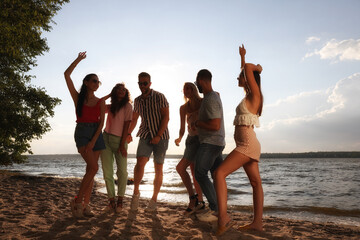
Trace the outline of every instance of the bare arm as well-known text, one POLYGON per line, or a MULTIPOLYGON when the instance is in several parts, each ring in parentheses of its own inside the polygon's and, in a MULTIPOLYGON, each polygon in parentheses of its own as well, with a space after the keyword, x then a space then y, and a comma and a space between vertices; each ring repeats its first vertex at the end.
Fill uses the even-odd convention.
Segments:
POLYGON ((250 63, 246 63, 245 66, 245 73, 247 77, 248 84, 250 88, 251 92, 250 93, 247 97, 247 105, 249 109, 250 112, 255 113, 256 113, 259 105, 261 101, 261 95, 259 87, 256 82, 254 75, 254 71, 259 71, 257 72, 261 73, 262 69, 261 65, 255 65, 250 63))
POLYGON ((131 134, 135 127, 136 127, 138 118, 139 117, 139 113, 138 113, 134 111, 133 110, 133 114, 130 126, 129 125, 128 133, 131 134))
POLYGON ((200 128, 211 131, 218 131, 220 129, 221 125, 221 119, 219 118, 214 118, 216 119, 212 119, 205 121, 197 120, 194 125, 196 126, 194 127, 200 128))
POLYGON ((149 142, 152 144, 158 144, 158 143, 161 139, 162 134, 164 133, 167 127, 167 125, 169 121, 169 107, 165 107, 160 109, 161 115, 161 120, 160 124, 159 129, 156 136, 149 142))
POLYGON ((239 53, 241 57, 241 68, 243 68, 245 64, 245 62, 246 48, 245 50, 243 43, 242 46, 239 47, 239 53))
POLYGON ((100 134, 102 130, 104 124, 105 114, 105 101, 102 99, 100 99, 100 120, 99 125, 95 133, 90 142, 86 145, 85 150, 85 152, 91 151, 95 145, 96 141, 100 134))
POLYGON ((136 127, 139 115, 139 113, 137 113, 134 111, 133 110, 133 114, 131 122, 129 125, 127 137, 127 141, 129 144, 132 140, 132 138, 131 134, 135 127, 136 127))
POLYGON ((111 93, 107 95, 102 98, 106 101, 109 97, 110 98, 111 97, 111 93))
POLYGON ((128 135, 128 132, 131 121, 125 121, 124 123, 122 135, 120 143, 118 150, 118 152, 120 152, 121 153, 123 157, 127 157, 127 151, 125 147, 125 143, 128 135))
MULTIPOLYGON (((109 113, 110 111, 111 104, 105 104, 105 113, 109 113)), ((102 98, 105 102, 111 95, 111 93, 107 95, 103 97, 102 98)))
POLYGON ((178 147, 180 143, 185 132, 185 126, 186 110, 186 106, 185 104, 181 106, 179 111, 180 113, 180 125, 179 136, 175 141, 175 143, 178 147))
POLYGON ((66 70, 64 73, 64 75, 66 82, 68 88, 75 105, 76 106, 78 98, 78 93, 74 86, 73 82, 70 76, 73 71, 77 65, 80 61, 86 58, 86 52, 80 52, 77 57, 66 70))

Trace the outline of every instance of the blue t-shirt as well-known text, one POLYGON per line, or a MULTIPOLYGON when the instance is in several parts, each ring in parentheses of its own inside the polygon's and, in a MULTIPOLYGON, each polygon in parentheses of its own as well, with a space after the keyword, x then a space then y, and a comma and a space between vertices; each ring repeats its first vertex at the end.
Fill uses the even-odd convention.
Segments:
POLYGON ((215 119, 220 118, 221 120, 221 128, 217 131, 211 131, 200 128, 198 128, 198 132, 200 143, 206 143, 221 146, 225 146, 225 133, 224 126, 223 109, 221 100, 219 94, 213 91, 205 94, 200 107, 199 112, 199 120, 203 121, 207 121, 211 119, 215 119))

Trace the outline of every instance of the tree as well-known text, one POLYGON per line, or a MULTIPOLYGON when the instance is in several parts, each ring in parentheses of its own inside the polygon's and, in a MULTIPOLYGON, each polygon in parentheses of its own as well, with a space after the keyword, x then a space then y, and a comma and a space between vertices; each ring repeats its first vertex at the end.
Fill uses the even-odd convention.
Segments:
POLYGON ((30 145, 30 141, 34 139, 39 139, 43 134, 51 129, 50 125, 46 119, 54 115, 53 109, 61 102, 60 99, 51 97, 46 93, 45 89, 31 85, 31 79, 35 77, 25 74, 36 66, 36 57, 49 50, 46 39, 41 37, 42 31, 51 31, 52 18, 68 0, 0 0, 0 42, 1 46, 0 51, 0 165, 10 165, 14 163, 23 163, 27 158, 22 154, 27 153, 32 154, 30 145))

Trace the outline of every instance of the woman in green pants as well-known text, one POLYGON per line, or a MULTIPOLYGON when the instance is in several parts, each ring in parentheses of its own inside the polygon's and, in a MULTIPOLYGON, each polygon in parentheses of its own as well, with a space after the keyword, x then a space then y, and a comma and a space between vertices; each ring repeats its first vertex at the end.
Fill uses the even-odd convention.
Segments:
POLYGON ((123 199, 127 183, 127 179, 128 175, 127 170, 127 144, 126 139, 128 134, 128 130, 132 117, 132 108, 129 91, 126 89, 124 84, 116 84, 109 95, 104 98, 106 99, 111 97, 111 104, 106 106, 106 113, 108 113, 105 129, 103 135, 106 147, 106 149, 101 152, 101 157, 103 173, 109 200, 109 204, 105 209, 106 212, 121 212, 123 205, 123 199), (118 198, 116 203, 115 198, 115 192, 114 171, 113 164, 116 159, 117 170, 116 173, 118 179, 117 184, 118 189, 117 194, 118 198))

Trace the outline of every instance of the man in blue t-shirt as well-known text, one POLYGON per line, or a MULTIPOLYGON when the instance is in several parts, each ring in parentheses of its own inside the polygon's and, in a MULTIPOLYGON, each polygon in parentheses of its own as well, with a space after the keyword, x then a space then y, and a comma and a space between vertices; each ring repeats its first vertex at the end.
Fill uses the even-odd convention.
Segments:
POLYGON ((203 93, 204 95, 199 112, 199 119, 195 122, 193 127, 196 127, 198 130, 200 145, 196 155, 195 166, 195 177, 199 184, 209 203, 210 211, 204 214, 198 214, 197 217, 203 221, 213 221, 217 220, 216 214, 217 208, 217 201, 215 189, 213 184, 208 177, 209 170, 213 174, 214 170, 223 162, 222 153, 225 146, 225 136, 223 112, 222 102, 218 93, 213 91, 211 82, 212 78, 210 71, 203 69, 198 72, 196 80, 196 84, 200 93, 203 93))

